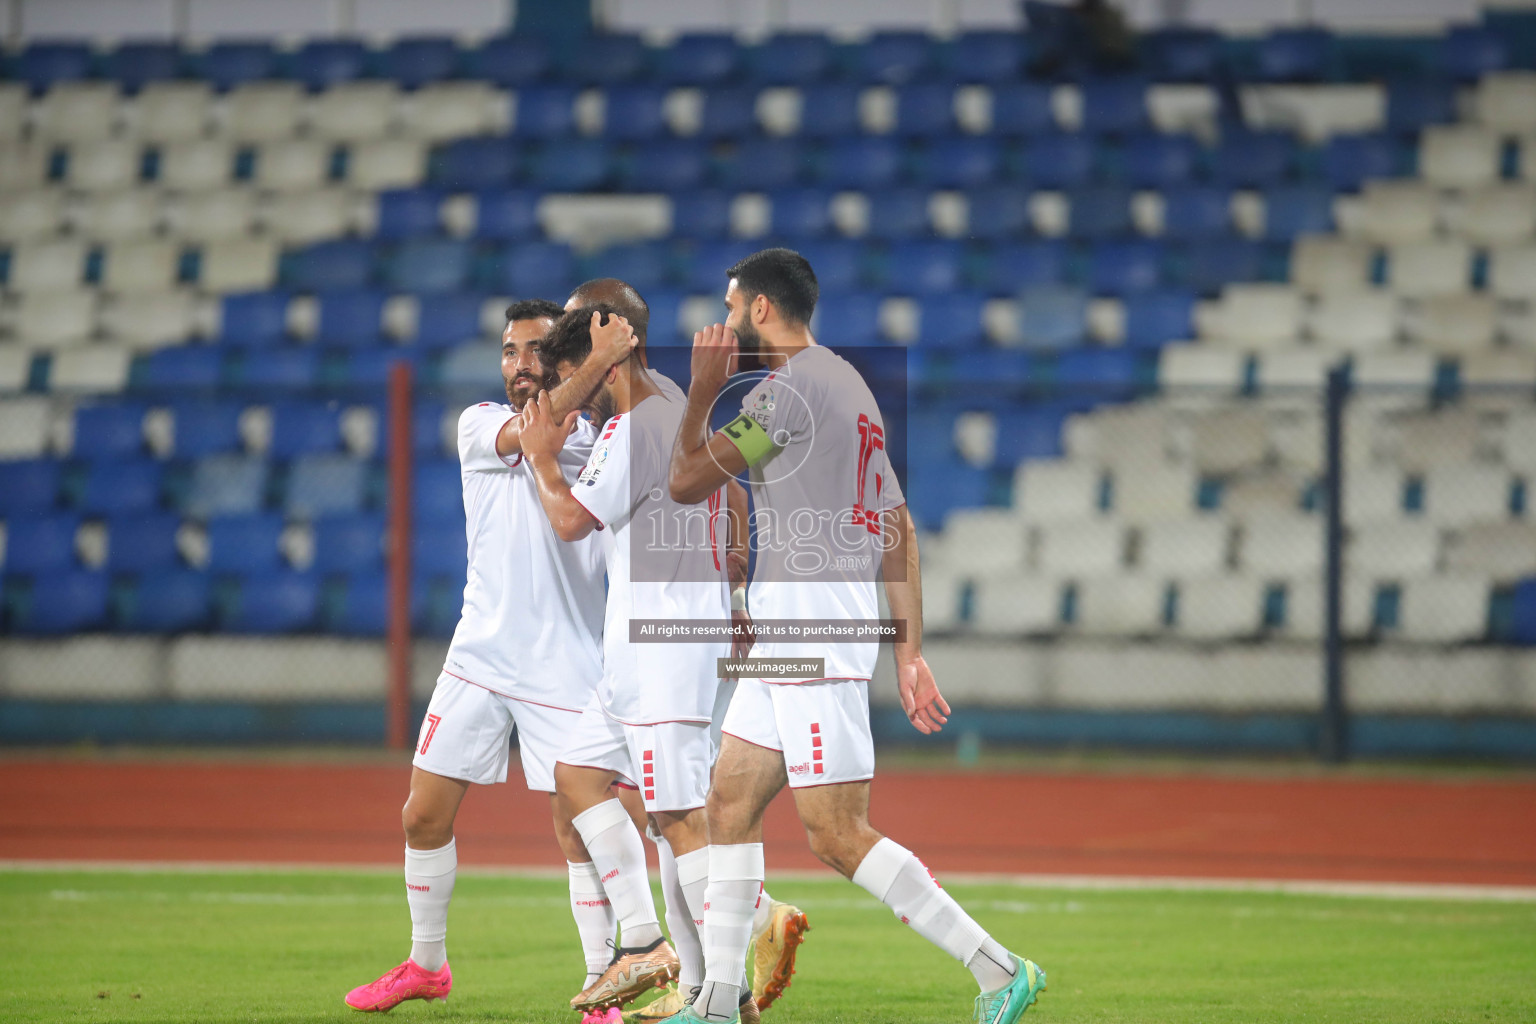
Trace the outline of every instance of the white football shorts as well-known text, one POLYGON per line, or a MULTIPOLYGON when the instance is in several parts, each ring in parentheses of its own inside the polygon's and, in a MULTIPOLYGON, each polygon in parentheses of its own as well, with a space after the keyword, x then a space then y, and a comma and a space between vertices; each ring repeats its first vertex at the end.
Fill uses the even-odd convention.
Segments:
POLYGON ((483 785, 507 781, 510 742, 515 728, 526 785, 531 791, 555 792, 553 764, 580 717, 580 712, 516 700, 445 672, 437 680, 421 729, 412 765, 435 774, 483 785))
POLYGON ((705 806, 716 747, 711 738, 709 723, 670 722, 651 725, 626 725, 609 718, 595 696, 582 713, 557 760, 565 764, 613 771, 640 791, 646 811, 686 811, 705 806))
POLYGON ((874 753, 865 680, 835 680, 797 684, 770 684, 758 679, 740 679, 723 723, 724 734, 783 754, 789 786, 795 788, 870 780, 874 774, 874 753))

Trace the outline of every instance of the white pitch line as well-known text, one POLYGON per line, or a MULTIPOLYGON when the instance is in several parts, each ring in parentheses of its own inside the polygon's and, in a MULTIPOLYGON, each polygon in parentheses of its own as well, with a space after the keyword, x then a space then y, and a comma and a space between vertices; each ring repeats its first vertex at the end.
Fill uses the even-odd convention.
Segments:
MULTIPOLYGON (((1192 891, 1270 893, 1322 896, 1481 902, 1536 902, 1536 886, 1348 881, 1317 879, 1253 879, 1210 877, 1025 874, 942 872, 945 883, 983 885, 987 884, 1039 889, 1117 891, 1192 891)), ((0 859, 0 872, 58 872, 156 874, 348 874, 395 875, 402 867, 382 864, 200 862, 0 859)), ((460 874, 468 877, 566 879, 566 870, 540 866, 469 866, 459 868, 460 874)), ((769 871, 770 879, 828 881, 837 877, 831 870, 769 871)))

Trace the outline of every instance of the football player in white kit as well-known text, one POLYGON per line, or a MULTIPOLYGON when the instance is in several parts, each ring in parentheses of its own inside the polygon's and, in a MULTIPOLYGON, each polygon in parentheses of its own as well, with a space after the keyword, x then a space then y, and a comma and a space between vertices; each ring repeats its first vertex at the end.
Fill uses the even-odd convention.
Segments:
MULTIPOLYGON (((906 629, 893 643, 899 696, 912 725, 924 734, 940 730, 950 712, 922 655, 921 595, 915 531, 888 456, 882 415, 866 383, 849 363, 819 344, 808 329, 819 291, 811 264, 790 249, 766 249, 727 270, 727 322, 696 334, 687 409, 671 458, 670 491, 678 501, 693 502, 750 466, 758 562, 751 589, 754 620, 798 619, 813 625, 878 620, 876 573, 883 573, 891 616, 906 629), (738 350, 755 353, 770 372, 748 392, 736 419, 712 434, 709 418, 738 350)), ((1045 972, 1001 946, 946 893, 916 856, 869 826, 868 811, 874 756, 866 692, 878 649, 875 644, 846 642, 762 643, 754 654, 821 663, 814 677, 741 679, 730 705, 707 811, 711 838, 706 919, 706 980, 698 997, 669 1021, 735 1022, 753 905, 763 875, 762 816, 768 802, 788 784, 815 855, 889 906, 902 921, 968 967, 979 985, 974 1018, 982 1024, 1012 1024, 1045 988, 1045 972)))
MULTIPOLYGON (((682 1008, 689 993, 703 982, 703 953, 694 928, 690 928, 685 886, 702 887, 707 880, 707 853, 685 859, 682 872, 666 840, 653 826, 645 833, 656 843, 669 935, 680 962, 680 979, 660 998, 623 1016, 629 1024, 642 1024, 663 1019, 682 1008)), ((753 964, 752 993, 759 1010, 765 1010, 783 994, 795 971, 797 951, 810 924, 802 909, 773 898, 765 889, 755 911, 749 951, 753 964)), ((589 280, 573 291, 565 303, 566 311, 599 304, 613 309, 629 323, 638 340, 634 355, 664 396, 683 404, 687 395, 667 376, 651 368, 646 351, 650 309, 641 294, 626 282, 612 277, 589 280)), ((737 634, 731 657, 745 657, 752 645, 746 602, 748 495, 734 478, 727 482, 727 525, 732 601, 732 620, 737 634)), ((718 755, 723 717, 736 685, 735 678, 721 679, 710 731, 718 755)))
MULTIPOLYGON (((688 508, 667 495, 667 465, 684 406, 663 394, 636 356, 612 367, 585 405, 601 432, 588 462, 572 486, 556 462, 576 415, 557 420, 547 394, 524 406, 522 437, 544 508, 557 535, 570 542, 601 535, 609 575, 602 678, 555 767, 557 794, 592 856, 619 921, 624 944, 603 976, 572 1002, 577 1009, 596 1009, 625 1002, 676 977, 679 962, 662 934, 649 888, 643 846, 610 786, 618 778, 640 783, 645 808, 682 869, 696 861, 707 869, 708 836, 704 808, 715 751, 709 728, 719 685, 718 661, 729 653, 730 642, 645 642, 644 623, 729 623, 730 614, 723 482, 688 508)), ((615 317, 612 307, 585 307, 568 312, 545 337, 547 362, 564 378, 589 358, 594 309, 615 317)), ((689 931, 704 915, 703 884, 683 887, 690 912, 689 931)), ((744 1002, 752 1016, 757 1012, 746 992, 744 1002)))
MULTIPOLYGON (((601 633, 604 590, 602 554, 595 542, 565 543, 555 537, 539 504, 531 469, 521 450, 519 409, 554 380, 540 360, 539 344, 562 311, 552 301, 526 300, 509 307, 502 345, 502 374, 509 404, 484 403, 465 409, 458 424, 458 447, 467 524, 468 570, 462 614, 420 732, 403 817, 407 898, 412 918, 412 952, 404 963, 346 996, 347 1005, 363 1011, 385 1011, 407 999, 445 999, 453 986, 445 945, 447 914, 458 866, 452 825, 469 785, 506 781, 510 739, 515 726, 527 787, 550 793, 556 836, 569 864, 572 908, 591 975, 606 967, 615 921, 581 839, 554 797, 554 760, 593 692, 602 671, 601 633)), ((593 331, 593 357, 545 398, 555 414, 572 413, 611 364, 627 356, 636 340, 621 318, 593 331)), ((586 462, 596 435, 592 424, 582 420, 565 439, 554 464, 573 479, 586 462)))

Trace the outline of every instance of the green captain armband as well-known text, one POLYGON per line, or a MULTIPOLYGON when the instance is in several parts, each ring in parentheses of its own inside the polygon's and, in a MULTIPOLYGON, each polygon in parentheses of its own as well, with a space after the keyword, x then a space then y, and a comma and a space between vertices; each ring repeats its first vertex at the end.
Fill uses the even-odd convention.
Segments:
POLYGON ((773 451, 776 447, 770 437, 761 425, 746 413, 742 413, 735 419, 723 426, 720 430, 742 454, 748 466, 753 466, 773 451))

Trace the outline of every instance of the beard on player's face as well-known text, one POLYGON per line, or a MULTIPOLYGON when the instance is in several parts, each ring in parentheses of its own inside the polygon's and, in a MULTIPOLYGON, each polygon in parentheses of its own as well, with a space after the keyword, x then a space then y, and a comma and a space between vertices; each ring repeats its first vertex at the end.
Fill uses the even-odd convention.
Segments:
POLYGON ((540 376, 536 369, 525 369, 518 370, 512 377, 504 377, 504 384, 509 403, 514 408, 520 410, 526 402, 541 390, 552 390, 558 383, 558 378, 553 373, 540 376))

